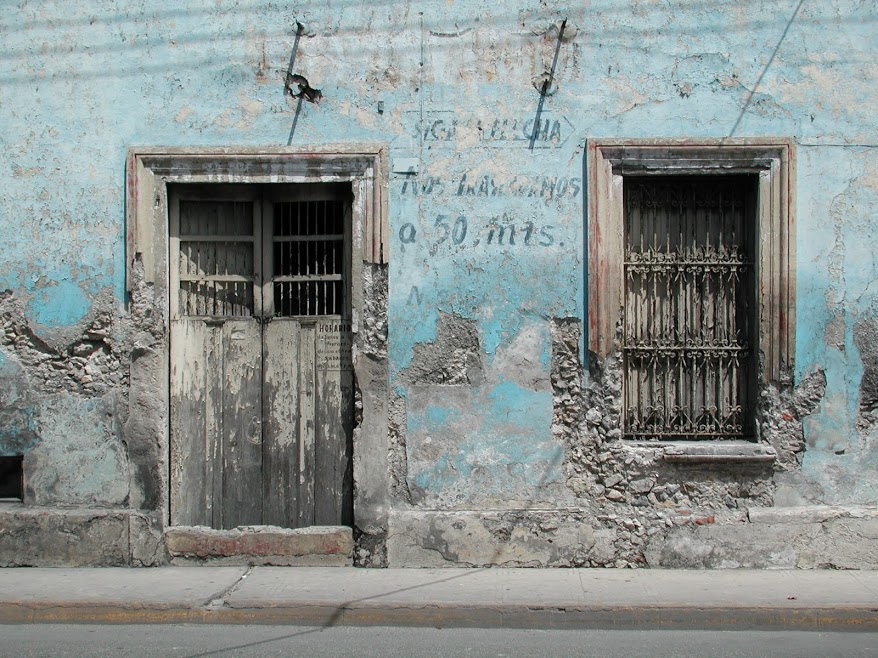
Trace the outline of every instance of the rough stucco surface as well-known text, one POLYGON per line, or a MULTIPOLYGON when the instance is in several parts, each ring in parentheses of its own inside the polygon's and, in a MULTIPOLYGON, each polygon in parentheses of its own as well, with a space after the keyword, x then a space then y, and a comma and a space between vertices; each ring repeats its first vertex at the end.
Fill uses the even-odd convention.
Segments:
POLYGON ((4 506, 0 511, 0 566, 154 566, 167 561, 160 529, 151 517, 124 509, 97 509, 93 508, 63 509, 42 507, 4 506))
MULTIPOLYGON (((184 8, 153 0, 124 0, 107 5, 84 2, 22 2, 0 15, 0 142, 5 156, 0 172, 0 455, 24 454, 25 504, 55 511, 55 521, 15 513, 15 532, 43 533, 43 563, 80 562, 86 553, 60 547, 68 507, 111 510, 129 520, 82 521, 75 533, 122 533, 92 557, 99 564, 150 564, 165 557, 156 545, 167 510, 167 407, 154 395, 168 375, 161 357, 168 319, 161 292, 144 283, 125 237, 125 155, 129 146, 299 146, 369 142, 388 148, 389 264, 364 268, 364 316, 357 343, 355 561, 365 565, 479 564, 652 566, 875 566, 867 554, 830 558, 846 540, 871 547, 868 523, 839 520, 805 527, 754 529, 746 510, 772 506, 876 506, 878 496, 875 216, 878 202, 874 131, 878 8, 855 0, 693 3, 594 0, 583 4, 528 0, 489 6, 478 0, 445 0, 340 6, 334 2, 193 1, 184 8), (586 353, 586 142, 594 137, 790 137, 796 143, 796 351, 794 372, 763 389, 759 402, 759 440, 778 454, 775 463, 688 466, 667 462, 660 448, 621 442, 618 361, 586 353), (294 71, 323 93, 319 105, 289 97, 283 85, 291 59, 294 71), (126 270, 133 270, 134 290, 124 291, 126 270)), ((0 554, 8 556, 19 548, 6 525, 0 532, 0 554)))

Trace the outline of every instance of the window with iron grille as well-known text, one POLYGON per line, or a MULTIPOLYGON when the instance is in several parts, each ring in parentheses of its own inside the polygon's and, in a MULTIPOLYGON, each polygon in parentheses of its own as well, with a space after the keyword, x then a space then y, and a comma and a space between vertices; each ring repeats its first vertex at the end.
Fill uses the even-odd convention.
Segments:
POLYGON ((745 438, 753 436, 752 379, 756 369, 753 359, 754 263, 755 176, 626 176, 623 185, 625 213, 622 353, 623 361, 623 431, 628 439, 685 439, 745 438))
POLYGON ((676 441, 758 438, 754 408, 763 385, 787 378, 793 366, 795 323, 793 144, 783 140, 595 140, 589 143, 587 165, 589 186, 588 349, 600 357, 618 356, 622 368, 621 412, 622 432, 625 439, 676 441))

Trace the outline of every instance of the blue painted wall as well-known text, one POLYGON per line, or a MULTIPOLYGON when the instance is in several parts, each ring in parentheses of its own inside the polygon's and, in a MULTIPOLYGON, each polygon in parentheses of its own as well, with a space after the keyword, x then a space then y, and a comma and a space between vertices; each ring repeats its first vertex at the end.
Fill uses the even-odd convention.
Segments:
MULTIPOLYGON (((806 425, 808 445, 803 471, 825 502, 873 502, 878 496, 875 430, 858 425, 862 364, 852 337, 855 323, 876 316, 875 225, 878 178, 875 149, 878 8, 872 2, 769 0, 669 3, 663 0, 594 0, 586 3, 460 0, 355 4, 339 2, 195 1, 179 7, 155 0, 7 2, 0 14, 0 213, 0 290, 10 290, 34 331, 47 340, 85 326, 99 292, 110 290, 121 314, 125 272, 124 159, 128 146, 261 145, 372 142, 389 145, 391 234, 389 334, 391 385, 409 402, 410 480, 434 505, 496 504, 512 489, 519 498, 562 502, 560 445, 551 438, 552 398, 548 382, 550 318, 584 317, 584 143, 591 137, 675 137, 783 136, 797 141, 797 379, 819 368, 827 372, 827 395, 806 425), (411 361, 415 344, 433 341, 440 312, 475 321, 486 378, 463 398, 438 394, 424 407, 400 376, 411 361), (325 95, 318 106, 285 97, 283 80, 292 53, 296 20, 305 26, 293 67, 325 95), (542 105, 537 88, 557 53, 554 83, 542 105), (509 373, 510 364, 534 371, 533 381, 516 381, 509 373), (417 452, 427 439, 440 444, 439 452, 417 452), (522 366, 519 344, 530 350, 530 366, 522 366), (539 114, 537 140, 527 138, 539 114), (556 28, 568 20, 560 46, 556 28), (403 172, 414 161, 417 175, 403 172)), ((1 353, 12 361, 15 348, 4 342, 1 353)), ((19 404, 8 394, 0 400, 10 410, 19 404)))

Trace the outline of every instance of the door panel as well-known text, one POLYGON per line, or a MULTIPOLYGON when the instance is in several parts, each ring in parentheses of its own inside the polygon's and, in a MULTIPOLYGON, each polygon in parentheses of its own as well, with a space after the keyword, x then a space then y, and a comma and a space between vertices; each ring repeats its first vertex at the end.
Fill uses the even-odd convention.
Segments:
POLYGON ((221 432, 222 448, 222 528, 229 528, 262 522, 262 350, 260 324, 254 319, 223 321, 222 328, 222 427, 221 432))
POLYGON ((211 374, 216 372, 216 364, 209 362, 211 354, 216 354, 212 347, 214 329, 205 325, 201 320, 183 318, 171 322, 170 332, 171 344, 170 384, 172 393, 170 438, 171 496, 170 504, 172 525, 213 525, 212 513, 213 451, 215 444, 215 414, 210 394, 217 386, 211 379, 211 374))
POLYGON ((272 321, 266 325, 263 337, 264 353, 269 357, 264 360, 263 411, 263 431, 272 439, 263 444, 263 512, 265 524, 283 527, 295 527, 298 513, 299 489, 299 384, 301 375, 298 366, 299 331, 297 322, 289 321, 282 322, 272 321))
POLYGON ((238 525, 258 523, 261 516, 262 433, 261 428, 261 372, 262 354, 259 323, 253 319, 207 321, 202 318, 182 318, 171 322, 171 385, 174 392, 171 411, 171 523, 175 525, 204 525, 216 528, 232 528, 238 525))
POLYGON ((350 354, 349 331, 341 319, 322 318, 318 324, 316 337, 318 360, 315 375, 317 398, 315 425, 317 450, 315 469, 315 481, 321 483, 315 494, 315 524, 320 525, 336 525, 349 523, 345 511, 350 498, 350 476, 348 469, 350 450, 348 439, 352 430, 352 371, 349 366, 350 354))
MULTIPOLYGON (((323 486, 315 481, 315 420, 316 394, 314 378, 315 360, 315 325, 311 322, 299 325, 298 366, 300 375, 299 386, 299 434, 298 457, 299 463, 298 482, 299 486, 297 526, 314 526, 314 510, 315 486, 323 486)), ((291 322, 278 321, 270 323, 268 327, 282 328, 291 322)))

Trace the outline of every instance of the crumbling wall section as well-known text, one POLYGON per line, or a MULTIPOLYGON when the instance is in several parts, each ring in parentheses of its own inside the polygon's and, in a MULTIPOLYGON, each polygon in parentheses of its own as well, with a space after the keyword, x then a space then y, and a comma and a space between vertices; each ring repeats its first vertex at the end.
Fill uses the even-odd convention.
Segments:
MULTIPOLYGON (((675 562, 676 536, 704 527, 723 526, 747 536, 750 511, 773 506, 777 474, 796 470, 805 446, 803 420, 818 407, 826 385, 822 371, 815 372, 796 386, 765 386, 758 415, 761 440, 756 444, 734 445, 722 441, 696 442, 698 448, 686 461, 664 443, 624 441, 621 430, 622 368, 619 352, 602 359, 590 353, 587 379, 581 356, 581 322, 575 318, 555 318, 549 322, 551 351, 552 435, 564 448, 562 472, 571 502, 550 511, 539 505, 480 513, 420 510, 404 485, 408 456, 405 444, 406 420, 411 417, 401 396, 392 403, 391 432, 394 447, 391 457, 396 505, 387 546, 388 563, 425 566, 462 565, 635 567, 675 562)), ((437 327, 436 343, 415 347, 412 369, 404 372, 405 381, 413 382, 427 375, 454 388, 467 385, 465 375, 467 331, 445 318, 437 327)), ((742 563, 769 564, 771 559, 750 557, 742 563)), ((718 547, 717 554, 727 555, 729 547, 718 547)), ((732 536, 717 530, 715 537, 732 536)))
POLYGON ((353 561, 356 566, 369 567, 387 567, 386 553, 387 511, 398 482, 392 478, 396 470, 391 463, 395 448, 392 419, 398 414, 393 397, 388 387, 388 357, 387 353, 388 331, 388 269, 386 264, 362 263, 362 300, 354 300, 360 314, 357 332, 354 343, 355 413, 352 448, 354 481, 354 496, 353 561), (389 459, 381 458, 385 453, 389 459))
MULTIPOLYGON (((803 448, 802 419, 817 406, 826 384, 820 371, 793 388, 768 387, 764 396, 774 403, 760 413, 764 425, 773 414, 790 414, 782 426, 775 422, 762 442, 766 449, 752 454, 771 456, 771 446, 787 450, 784 460, 765 459, 740 463, 727 460, 728 452, 706 449, 707 459, 681 464, 666 457, 664 444, 622 441, 620 425, 621 397, 621 368, 618 353, 602 360, 590 354, 588 381, 582 384, 583 365, 580 358, 581 326, 577 319, 556 319, 551 322, 551 379, 553 395, 553 435, 565 445, 564 466, 565 483, 575 498, 574 506, 552 510, 526 508, 478 515, 466 513, 425 514, 398 512, 394 520, 389 545, 390 564, 414 562, 425 566, 460 565, 635 567, 674 563, 678 535, 709 527, 727 527, 730 533, 748 536, 750 510, 770 507, 773 503, 775 472, 795 467, 797 453, 803 448)), ((740 563, 768 565, 771 559, 748 554, 740 563)), ((717 555, 728 555, 730 547, 713 548, 717 555)), ((728 558, 706 560, 715 567, 728 558)), ((717 529, 716 537, 732 536, 717 529)))
POLYGON ((68 341, 52 336, 45 340, 27 319, 23 302, 8 291, 0 296, 0 316, 4 330, 0 338, 5 361, 15 363, 17 384, 4 390, 18 390, 16 395, 0 394, 0 411, 10 423, 0 430, 0 449, 5 454, 23 454, 24 500, 31 505, 127 506, 129 491, 127 450, 118 430, 127 417, 125 407, 128 378, 124 348, 116 336, 120 329, 112 298, 108 293, 98 297, 83 322, 80 335, 68 341))
POLYGON ((798 385, 793 386, 788 382, 763 386, 759 396, 759 402, 757 410, 757 422, 760 440, 772 446, 777 451, 777 468, 784 470, 793 470, 801 465, 806 445, 803 423, 804 419, 816 410, 826 391, 826 376, 822 369, 805 377, 798 385))
POLYGON ((878 421, 878 320, 871 318, 863 318, 855 324, 853 330, 853 342, 859 351, 863 369, 860 385, 858 426, 861 432, 875 426, 878 421))
POLYGON ((0 344, 6 348, 6 352, 25 370, 31 386, 45 394, 66 392, 85 396, 102 394, 115 389, 123 390, 127 384, 127 370, 124 366, 123 346, 114 336, 119 328, 116 316, 115 301, 108 290, 95 299, 91 311, 81 324, 82 329, 78 338, 63 343, 51 337, 45 338, 34 329, 26 317, 25 306, 9 289, 0 294, 0 316, 3 332, 0 336, 0 344))
POLYGON ((387 315, 388 293, 388 269, 386 265, 363 263, 363 286, 362 319, 359 329, 357 345, 360 350, 376 359, 387 359, 387 342, 388 330, 387 315))
POLYGON ((78 325, 57 331, 29 319, 26 301, 11 291, 0 292, 0 353, 3 365, 0 392, 0 454, 23 454, 23 504, 3 510, 9 521, 0 544, 3 550, 14 545, 17 537, 37 547, 20 553, 13 563, 40 565, 65 564, 130 564, 151 565, 164 561, 160 519, 161 446, 156 443, 161 431, 143 431, 144 416, 156 430, 164 413, 155 405, 162 369, 155 369, 149 382, 143 382, 143 370, 136 365, 161 337, 160 320, 163 311, 145 284, 132 293, 132 314, 123 314, 112 291, 107 288, 96 296, 78 325), (94 528, 112 526, 121 536, 111 542, 112 559, 105 550, 89 550, 94 528), (75 547, 58 545, 65 528, 82 539, 75 547), (63 508, 87 510, 55 518, 63 508))
POLYGON ((416 344, 413 348, 413 356, 409 365, 402 373, 401 380, 416 385, 472 385, 480 383, 484 378, 477 323, 457 315, 440 312, 437 324, 435 341, 416 344))

